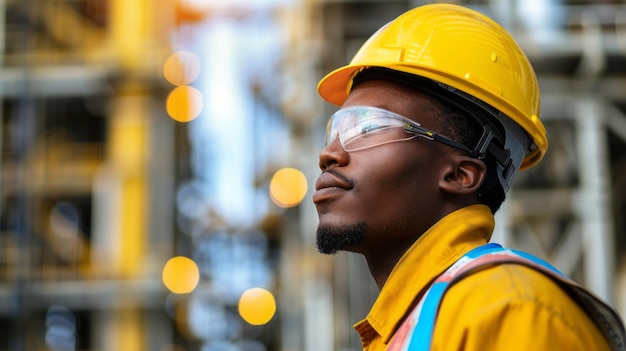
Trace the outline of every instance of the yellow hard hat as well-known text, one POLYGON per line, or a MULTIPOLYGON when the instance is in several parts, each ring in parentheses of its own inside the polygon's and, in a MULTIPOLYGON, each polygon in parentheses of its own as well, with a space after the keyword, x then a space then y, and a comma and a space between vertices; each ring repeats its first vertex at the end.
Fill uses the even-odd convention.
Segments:
MULTIPOLYGON (((514 121, 525 133, 520 130, 530 142, 507 145, 509 150, 525 144, 525 150, 510 150, 512 153, 521 152, 514 168, 521 170, 531 167, 541 160, 548 146, 545 128, 539 119, 540 105, 539 87, 535 73, 528 59, 512 36, 496 22, 482 14, 461 6, 449 4, 429 4, 412 9, 382 27, 365 42, 348 65, 335 70, 324 77, 318 84, 318 91, 322 98, 335 105, 342 105, 351 89, 352 81, 356 74, 370 67, 382 67, 430 79, 470 96, 499 111, 499 118, 506 129, 513 125, 510 120, 514 121)), ((515 139, 520 133, 510 136, 507 129, 507 139, 515 139)), ((506 193, 512 179, 503 184, 506 193)))

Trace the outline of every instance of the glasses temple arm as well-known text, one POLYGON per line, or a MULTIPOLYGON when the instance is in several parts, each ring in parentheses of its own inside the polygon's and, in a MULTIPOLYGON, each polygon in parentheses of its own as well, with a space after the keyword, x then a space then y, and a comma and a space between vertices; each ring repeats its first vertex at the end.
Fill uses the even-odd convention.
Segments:
POLYGON ((492 132, 487 130, 483 135, 476 148, 472 150, 460 143, 438 134, 422 127, 408 123, 405 123, 404 127, 405 131, 412 134, 416 134, 420 136, 452 147, 466 152, 471 157, 479 159, 483 159, 488 151, 503 168, 503 174, 505 178, 509 176, 513 168, 510 150, 499 147, 493 141, 492 143, 493 136, 492 132))
POLYGON ((474 152, 470 149, 464 145, 460 143, 438 134, 422 127, 406 123, 404 127, 405 131, 412 134, 416 134, 427 139, 429 139, 446 145, 466 152, 473 157, 474 152))

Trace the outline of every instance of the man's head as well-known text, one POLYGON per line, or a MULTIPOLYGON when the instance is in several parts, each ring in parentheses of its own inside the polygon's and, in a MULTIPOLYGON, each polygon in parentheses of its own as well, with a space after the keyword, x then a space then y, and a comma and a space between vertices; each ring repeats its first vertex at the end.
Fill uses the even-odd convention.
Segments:
POLYGON ((459 208, 480 202, 478 191, 485 177, 486 167, 484 161, 468 156, 466 151, 450 146, 451 142, 439 142, 426 136, 437 135, 444 139, 442 117, 453 113, 435 99, 410 87, 387 80, 371 79, 356 85, 338 112, 332 117, 326 146, 320 153, 319 165, 322 173, 318 179, 313 199, 317 207, 320 220, 318 235, 318 249, 325 254, 344 249, 369 255, 378 250, 390 254, 397 249, 399 254, 414 242, 417 233, 423 233, 443 216, 459 208), (405 128, 419 128, 422 134, 407 133, 405 128))
MULTIPOLYGON (((329 228, 350 228, 347 243, 332 243, 336 249, 367 250, 413 240, 437 220, 451 211, 472 203, 485 203, 494 212, 498 209, 518 170, 530 167, 541 159, 547 148, 545 130, 539 119, 539 92, 536 77, 528 60, 511 36, 494 21, 472 10, 449 4, 431 4, 411 10, 381 28, 359 50, 350 64, 332 72, 321 80, 318 89, 321 96, 329 102, 343 107, 329 122, 330 131, 344 138, 329 135, 329 143, 320 155, 320 167, 323 172, 318 183, 319 190, 314 197, 320 217, 320 239, 329 228), (355 129, 369 137, 373 135, 364 126, 372 121, 384 125, 391 124, 398 135, 385 139, 402 139, 355 151, 346 140, 355 135, 355 129), (409 232, 406 237, 388 238, 390 243, 371 238, 370 231, 385 231, 389 232, 403 230, 409 232), (354 116, 353 106, 380 107, 393 113, 388 114, 358 109, 359 117, 354 116), (399 129, 403 118, 416 122, 399 129), (354 242, 371 242, 363 248, 354 242)), ((359 143, 371 144, 373 139, 358 138, 359 143)), ((320 251, 334 251, 321 246, 320 251)))

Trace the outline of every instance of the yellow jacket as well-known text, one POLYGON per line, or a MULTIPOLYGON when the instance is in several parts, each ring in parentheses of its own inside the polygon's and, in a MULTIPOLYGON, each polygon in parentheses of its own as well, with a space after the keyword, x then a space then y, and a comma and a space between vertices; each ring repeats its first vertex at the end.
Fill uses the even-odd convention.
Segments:
MULTIPOLYGON (((450 288, 442 302, 435 326, 431 350, 534 350, 610 350, 600 331, 579 306, 549 278, 531 268, 513 264, 502 264, 476 272, 450 288)), ((454 212, 442 219, 413 244, 393 270, 366 318, 354 325, 360 335, 364 350, 373 351, 385 350, 402 321, 431 282, 464 254, 474 248, 486 244, 489 240, 494 227, 494 219, 488 208, 482 205, 474 205, 454 212)))

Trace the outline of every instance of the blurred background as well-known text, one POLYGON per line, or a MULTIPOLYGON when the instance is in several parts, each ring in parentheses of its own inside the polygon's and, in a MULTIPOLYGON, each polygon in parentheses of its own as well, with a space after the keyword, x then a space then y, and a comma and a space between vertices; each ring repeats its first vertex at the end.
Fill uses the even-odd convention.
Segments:
MULTIPOLYGON (((348 62, 363 41, 382 25, 408 9, 430 1, 351 0, 0 0, 0 129, 0 350, 231 351, 291 350, 296 351, 360 350, 360 343, 351 325, 365 315, 378 292, 361 257, 356 255, 321 256, 313 246, 317 216, 310 197, 317 174, 317 153, 322 148, 325 122, 335 108, 321 101, 314 88, 322 75, 348 62)), ((455 1, 490 15, 513 33, 536 67, 542 90, 542 119, 547 127, 551 147, 540 166, 520 174, 505 206, 498 212, 495 239, 511 247, 527 250, 548 260, 617 308, 623 316, 626 308, 626 1, 538 0, 455 1)))

